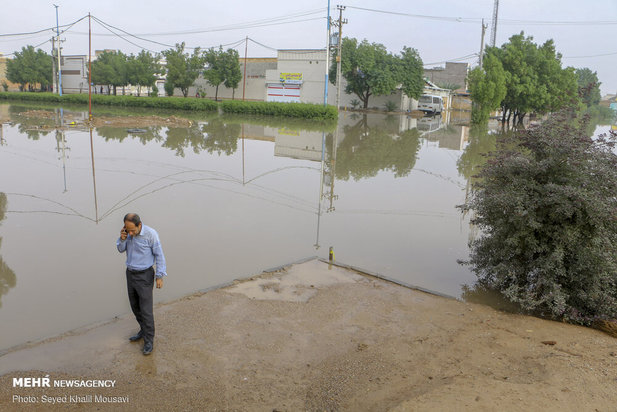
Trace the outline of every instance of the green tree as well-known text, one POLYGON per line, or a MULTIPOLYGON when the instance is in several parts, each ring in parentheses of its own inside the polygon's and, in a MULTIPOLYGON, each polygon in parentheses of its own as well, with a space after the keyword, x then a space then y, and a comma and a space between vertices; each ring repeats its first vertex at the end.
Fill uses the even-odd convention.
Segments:
POLYGON ((238 86, 240 81, 242 78, 242 74, 240 66, 239 57, 237 50, 233 49, 228 49, 224 57, 225 63, 225 81, 224 83, 225 87, 232 89, 232 99, 235 99, 235 90, 238 86))
POLYGON ((472 122, 478 124, 487 122, 491 111, 499 108, 506 94, 506 76, 503 68, 496 56, 489 54, 483 59, 483 66, 474 68, 469 74, 469 87, 474 105, 472 112, 472 122))
POLYGON ((158 56, 151 54, 143 49, 137 56, 129 55, 128 62, 128 80, 130 84, 138 86, 137 87, 139 97, 141 94, 141 87, 154 87, 157 78, 157 74, 162 70, 158 61, 158 56))
POLYGON ((205 52, 205 60, 207 64, 207 68, 203 74, 208 83, 215 88, 215 100, 218 100, 218 90, 220 85, 223 84, 228 88, 233 89, 232 93, 232 97, 234 97, 236 89, 242 77, 239 60, 239 56, 237 51, 233 49, 229 49, 224 52, 221 46, 219 49, 212 48, 205 52))
POLYGON ((188 96, 189 87, 193 85, 196 80, 203 69, 204 64, 204 60, 199 48, 195 48, 192 55, 185 53, 185 43, 183 42, 174 48, 163 51, 162 53, 166 60, 166 80, 165 89, 168 95, 173 95, 173 88, 180 88, 184 97, 188 96))
POLYGON ((586 122, 566 117, 563 113, 551 117, 539 127, 519 131, 511 138, 498 141, 497 149, 479 175, 480 179, 467 203, 460 208, 476 212, 472 222, 482 231, 482 236, 472 242, 469 263, 478 278, 477 289, 495 291, 527 312, 551 318, 589 325, 596 319, 613 319, 617 317, 617 256, 614 252, 617 247, 617 157, 613 151, 615 136, 590 137, 585 132, 586 122))
POLYGON ((92 72, 91 76, 92 82, 96 85, 106 85, 110 91, 113 89, 113 94, 117 95, 117 87, 123 87, 129 85, 129 60, 126 55, 119 51, 106 51, 97 56, 97 58, 92 63, 92 72))
MULTIPOLYGON (((400 59, 388 52, 384 44, 370 43, 365 39, 359 44, 357 39, 344 38, 341 47, 342 60, 341 65, 342 76, 347 80, 346 92, 355 94, 362 101, 364 109, 368 108, 369 97, 373 95, 389 95, 402 82, 401 69, 402 65, 400 59)), ((329 76, 332 83, 336 85, 336 58, 335 63, 330 68, 329 76)), ((407 54, 411 57, 411 51, 407 54)))
POLYGON ((598 105, 601 99, 600 83, 596 72, 592 72, 589 68, 582 68, 574 70, 577 76, 578 92, 582 100, 588 107, 598 105))
POLYGON ((211 48, 204 53, 204 56, 207 67, 203 74, 204 77, 211 86, 215 87, 215 100, 218 100, 218 88, 225 80, 225 74, 223 58, 224 52, 221 45, 220 49, 211 48))
POLYGON ((508 42, 498 48, 487 48, 487 55, 495 55, 501 63, 506 73, 506 95, 501 103, 504 122, 509 121, 513 115, 515 121, 522 122, 527 113, 533 112, 542 114, 557 111, 561 108, 576 102, 576 80, 573 70, 569 68, 565 69, 561 68, 561 55, 556 52, 553 41, 549 40, 539 47, 533 41, 533 37, 526 37, 522 31, 520 34, 511 36, 508 42))
POLYGON ((400 79, 403 92, 409 97, 417 100, 422 94, 424 87, 424 74, 423 63, 417 51, 417 50, 404 46, 400 59, 400 79))
POLYGON ((35 50, 33 46, 22 47, 21 52, 16 52, 14 58, 7 61, 7 79, 12 82, 19 84, 22 90, 26 90, 27 85, 35 87, 38 85, 43 90, 47 89, 53 82, 53 64, 52 57, 40 49, 35 50))

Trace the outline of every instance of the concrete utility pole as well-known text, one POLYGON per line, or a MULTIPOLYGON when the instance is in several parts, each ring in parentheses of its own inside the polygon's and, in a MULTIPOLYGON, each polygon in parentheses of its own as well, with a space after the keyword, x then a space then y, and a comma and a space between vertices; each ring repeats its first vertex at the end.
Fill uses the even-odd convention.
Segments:
POLYGON ((330 52, 330 0, 328 0, 327 17, 327 39, 326 56, 325 73, 324 96, 324 106, 327 106, 328 88, 328 79, 330 52))
POLYGON ((61 66, 60 45, 60 35, 59 31, 58 14, 58 7, 60 6, 53 4, 56 9, 57 32, 57 48, 58 70, 58 91, 60 96, 62 96, 62 91, 61 66))
POLYGON ((246 36, 245 41, 245 48, 244 65, 243 84, 243 91, 242 100, 245 101, 246 78, 247 60, 248 40, 248 36, 246 36))
POLYGON ((346 6, 337 5, 337 9, 339 10, 338 29, 339 29, 338 33, 337 56, 336 60, 337 62, 337 67, 336 80, 337 90, 336 103, 337 111, 340 107, 340 101, 341 79, 341 74, 342 70, 341 66, 342 58, 341 60, 342 40, 342 25, 347 23, 347 19, 342 19, 342 13, 346 6))
POLYGON ((52 48, 51 53, 52 61, 53 81, 53 87, 56 92, 58 90, 58 86, 57 79, 58 81, 56 70, 56 64, 54 56, 55 52, 55 37, 52 36, 51 40, 52 44, 52 48))
POLYGON ((481 42, 481 46, 479 60, 479 66, 482 67, 483 63, 484 43, 484 39, 487 26, 487 25, 484 24, 484 19, 482 19, 482 29, 481 42))
POLYGON ((491 39, 490 45, 495 48, 496 38, 497 24, 498 16, 499 0, 494 0, 494 6, 492 20, 491 35, 491 39))

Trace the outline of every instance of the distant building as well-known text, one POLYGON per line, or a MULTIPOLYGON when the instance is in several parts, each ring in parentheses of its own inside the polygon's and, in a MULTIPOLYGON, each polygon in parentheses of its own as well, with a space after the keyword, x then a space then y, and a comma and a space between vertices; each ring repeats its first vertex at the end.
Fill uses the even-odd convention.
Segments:
POLYGON ((446 62, 444 67, 437 67, 430 69, 424 69, 424 77, 428 79, 431 82, 441 87, 448 86, 460 86, 454 91, 461 92, 465 92, 467 89, 467 76, 469 68, 469 63, 446 62))
POLYGON ((8 81, 7 76, 7 62, 9 59, 5 57, 0 53, 0 91, 4 91, 4 88, 2 86, 3 83, 6 83, 9 91, 15 91, 19 90, 19 85, 8 81))
POLYGON ((63 94, 88 93, 88 60, 86 55, 66 55, 61 57, 62 90, 63 94))
MULTIPOLYGON (((230 89, 221 84, 218 90, 218 99, 242 99, 244 93, 245 100, 252 100, 261 101, 265 100, 265 88, 266 74, 267 70, 274 69, 277 67, 277 58, 246 58, 246 83, 243 77, 235 90, 230 89)), ((216 91, 216 87, 212 86, 201 76, 195 82, 194 86, 189 88, 189 96, 195 96, 198 90, 202 90, 206 92, 206 97, 210 98, 214 98, 216 91)), ((239 58, 241 75, 244 76, 245 58, 239 58)), ((159 90, 163 90, 163 86, 158 86, 159 90)))

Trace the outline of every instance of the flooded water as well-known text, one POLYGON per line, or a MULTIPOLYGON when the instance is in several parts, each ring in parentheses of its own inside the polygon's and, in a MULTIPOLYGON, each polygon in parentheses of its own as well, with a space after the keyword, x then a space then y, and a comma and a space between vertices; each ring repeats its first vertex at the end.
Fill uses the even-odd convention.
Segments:
POLYGON ((462 285, 474 282, 475 277, 456 261, 467 257, 467 242, 474 232, 455 206, 464 202, 470 178, 481 158, 478 154, 495 139, 468 144, 468 128, 456 124, 467 119, 342 114, 337 128, 295 121, 234 117, 195 118, 190 127, 138 126, 144 130, 128 132, 126 127, 103 126, 90 131, 78 125, 87 114, 67 110, 43 109, 46 113, 23 115, 30 107, 0 105, 0 172, 0 264, 0 350, 130 312, 125 288, 124 257, 114 247, 126 212, 138 212, 144 222, 159 232, 169 267, 163 290, 155 290, 155 302, 162 302, 313 255, 326 258, 332 246, 337 260, 411 284, 459 297, 462 285), (72 119, 78 126, 55 127, 62 121, 67 126, 72 119))

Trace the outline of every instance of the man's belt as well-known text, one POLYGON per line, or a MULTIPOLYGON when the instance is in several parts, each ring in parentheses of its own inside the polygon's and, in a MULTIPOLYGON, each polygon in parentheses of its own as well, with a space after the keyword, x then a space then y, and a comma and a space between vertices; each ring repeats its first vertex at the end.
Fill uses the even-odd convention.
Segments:
POLYGON ((135 270, 127 267, 127 269, 130 273, 134 274, 138 274, 143 273, 153 268, 151 267, 141 270, 135 270))

